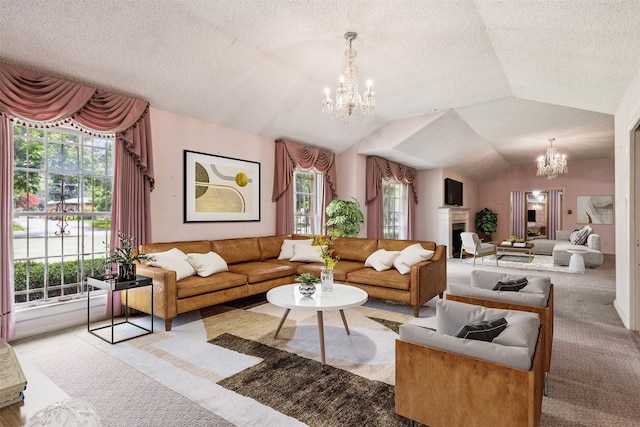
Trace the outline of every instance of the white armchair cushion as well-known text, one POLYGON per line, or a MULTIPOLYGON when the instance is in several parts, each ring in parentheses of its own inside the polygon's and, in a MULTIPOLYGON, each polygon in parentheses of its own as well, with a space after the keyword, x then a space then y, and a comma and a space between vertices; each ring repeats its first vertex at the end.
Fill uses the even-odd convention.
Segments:
POLYGON ((293 245, 295 244, 306 245, 311 246, 313 241, 312 239, 303 239, 293 240, 285 239, 282 244, 280 253, 277 259, 283 259, 290 260, 293 255, 293 245))
POLYGON ((371 267, 378 271, 382 271, 389 270, 394 264, 394 262, 399 255, 401 251, 388 251, 385 249, 379 249, 371 254, 365 261, 365 267, 371 267))
POLYGON ((592 249, 600 251, 601 249, 601 238, 599 234, 591 233, 587 238, 587 246, 592 249))
POLYGON ((488 243, 481 243, 481 244, 477 246, 476 254, 478 255, 482 255, 496 252, 496 246, 492 244, 488 243))

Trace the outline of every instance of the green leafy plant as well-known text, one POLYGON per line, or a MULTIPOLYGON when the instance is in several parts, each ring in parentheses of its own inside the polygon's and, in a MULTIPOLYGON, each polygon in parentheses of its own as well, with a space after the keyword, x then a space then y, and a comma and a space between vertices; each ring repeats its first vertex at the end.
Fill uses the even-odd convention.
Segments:
POLYGON ((331 232, 335 230, 335 234, 339 237, 356 237, 360 231, 360 224, 364 224, 364 217, 357 200, 347 201, 345 200, 335 199, 330 202, 325 211, 327 215, 328 219, 324 227, 331 232))
POLYGON ((121 264, 127 266, 133 265, 136 262, 156 260, 153 256, 152 256, 137 252, 134 248, 136 239, 135 236, 126 236, 123 232, 118 232, 118 236, 120 247, 116 248, 114 253, 108 258, 108 262, 121 264))
POLYGON ((498 215, 489 208, 484 208, 476 214, 476 229, 480 230, 490 237, 492 233, 497 231, 497 225, 498 215))
POLYGON ((298 276, 297 276, 296 280, 300 283, 305 284, 315 284, 320 283, 320 278, 312 273, 303 273, 298 276))

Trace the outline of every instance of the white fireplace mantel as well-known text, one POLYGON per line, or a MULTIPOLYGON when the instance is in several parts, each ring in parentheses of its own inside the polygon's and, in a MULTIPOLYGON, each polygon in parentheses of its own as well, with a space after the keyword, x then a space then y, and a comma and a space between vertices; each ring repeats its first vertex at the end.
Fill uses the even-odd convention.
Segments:
POLYGON ((464 224, 464 231, 469 231, 469 208, 451 207, 441 207, 439 208, 438 243, 447 246, 447 257, 450 258, 453 253, 453 224, 464 224))

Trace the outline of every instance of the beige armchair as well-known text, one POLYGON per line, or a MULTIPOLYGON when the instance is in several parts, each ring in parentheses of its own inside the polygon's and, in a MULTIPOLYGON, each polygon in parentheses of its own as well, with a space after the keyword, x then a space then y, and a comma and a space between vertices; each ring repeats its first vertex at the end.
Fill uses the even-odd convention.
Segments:
POLYGON ((400 337, 396 341, 396 363, 395 412, 399 415, 432 427, 443 427, 472 425, 482 427, 538 426, 540 422, 543 388, 543 367, 542 346, 544 331, 540 326, 537 314, 508 310, 499 310, 439 299, 436 305, 437 332, 409 324, 400 325, 400 337), (455 337, 456 331, 465 324, 504 317, 509 325, 491 342, 473 340, 455 337))
POLYGON ((473 266, 475 266, 476 257, 482 258, 486 256, 494 255, 496 260, 496 267, 498 264, 497 250, 496 246, 490 243, 482 243, 477 234, 472 232, 461 232, 461 238, 462 244, 460 252, 460 259, 462 260, 463 255, 465 252, 473 255, 473 266))

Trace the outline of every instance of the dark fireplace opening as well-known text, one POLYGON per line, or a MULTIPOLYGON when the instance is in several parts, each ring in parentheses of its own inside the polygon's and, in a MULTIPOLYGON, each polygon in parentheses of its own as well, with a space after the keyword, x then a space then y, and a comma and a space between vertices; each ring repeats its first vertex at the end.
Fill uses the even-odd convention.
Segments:
POLYGON ((461 238, 460 236, 462 232, 465 232, 465 223, 453 223, 452 226, 452 257, 459 257, 461 250, 461 238))

